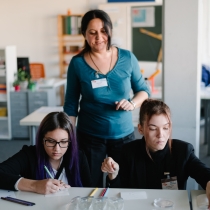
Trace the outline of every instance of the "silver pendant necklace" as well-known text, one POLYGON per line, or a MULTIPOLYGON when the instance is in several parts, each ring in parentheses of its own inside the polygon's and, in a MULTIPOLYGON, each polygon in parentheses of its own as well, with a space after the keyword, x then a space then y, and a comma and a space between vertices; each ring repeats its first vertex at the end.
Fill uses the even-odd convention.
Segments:
MULTIPOLYGON (((98 78, 99 78, 99 73, 103 74, 93 60, 90 52, 89 51, 89 55, 91 60, 97 69, 98 71, 95 72, 95 77, 98 78)), ((111 59, 110 63, 109 70, 107 73, 111 70, 112 56, 113 51, 111 49, 111 59)))

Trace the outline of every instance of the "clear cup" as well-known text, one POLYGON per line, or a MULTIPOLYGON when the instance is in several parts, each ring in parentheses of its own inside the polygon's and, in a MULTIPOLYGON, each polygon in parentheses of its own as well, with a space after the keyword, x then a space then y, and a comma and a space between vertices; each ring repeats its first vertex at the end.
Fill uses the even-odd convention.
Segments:
POLYGON ((174 203, 170 200, 163 198, 158 198, 154 200, 154 206, 160 209, 173 209, 174 203))
POLYGON ((124 208, 124 202, 123 198, 116 197, 112 197, 110 198, 109 199, 109 204, 107 210, 123 210, 124 208))
POLYGON ((78 209, 81 210, 90 210, 92 206, 94 198, 93 196, 89 196, 87 197, 81 197, 78 203, 78 209))
POLYGON ((92 205, 92 209, 95 210, 107 210, 106 207, 108 202, 108 198, 106 197, 97 197, 99 198, 95 198, 92 205))

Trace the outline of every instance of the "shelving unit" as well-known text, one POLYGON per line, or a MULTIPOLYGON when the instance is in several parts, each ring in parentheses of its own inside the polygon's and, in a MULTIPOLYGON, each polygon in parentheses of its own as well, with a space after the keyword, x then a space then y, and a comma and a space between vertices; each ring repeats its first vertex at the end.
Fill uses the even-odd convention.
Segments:
POLYGON ((0 48, 0 84, 5 86, 6 91, 5 91, 1 89, 0 94, 0 110, 2 110, 2 108, 6 108, 6 116, 0 115, 0 140, 10 140, 11 138, 11 120, 10 99, 10 91, 12 88, 12 83, 14 80, 14 74, 17 70, 17 64, 16 47, 14 46, 6 46, 8 47, 0 48))
POLYGON ((61 78, 65 78, 66 76, 67 71, 69 63, 72 57, 81 51, 82 48, 84 43, 84 39, 82 35, 80 30, 82 14, 73 14, 71 15, 58 15, 58 39, 59 45, 58 43, 59 49, 59 56, 60 76, 61 78))

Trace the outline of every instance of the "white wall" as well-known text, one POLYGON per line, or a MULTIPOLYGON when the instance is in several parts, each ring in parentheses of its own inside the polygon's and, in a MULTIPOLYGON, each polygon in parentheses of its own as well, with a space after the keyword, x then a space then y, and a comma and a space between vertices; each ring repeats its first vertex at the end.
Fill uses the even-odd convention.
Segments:
MULTIPOLYGON (((45 67, 47 76, 59 76, 58 55, 57 24, 57 14, 65 14, 70 7, 72 13, 85 13, 87 10, 97 8, 99 4, 103 4, 107 3, 107 0, 56 0, 52 1, 48 0, 40 1, 42 0, 18 0, 14 1, 10 0, 0 0, 0 47, 3 47, 7 45, 17 45, 17 57, 29 57, 30 62, 41 62, 45 64, 45 67)), ((203 38, 202 38, 204 45, 202 56, 202 61, 206 63, 210 62, 210 49, 207 48, 207 44, 210 48, 210 42, 206 40, 210 38, 210 27, 209 28, 209 32, 207 32, 207 22, 210 26, 210 10, 209 0, 204 0, 204 6, 203 18, 205 25, 203 31, 203 38), (207 15, 209 15, 209 19, 207 21, 207 15)), ((145 69, 145 77, 153 72, 153 67, 156 63, 147 65, 146 63, 140 61, 140 67, 145 69)), ((159 75, 156 78, 156 84, 159 85, 162 83, 161 77, 163 76, 159 75)), ((132 3, 128 5, 135 5, 139 3, 132 3)), ((156 2, 160 2, 163 0, 159 0, 156 2)), ((122 3, 127 5, 129 3, 122 3)))
POLYGON ((208 0, 203 0, 202 11, 203 9, 202 15, 203 13, 202 18, 203 25, 202 32, 202 63, 210 66, 210 1, 208 0))
POLYGON ((57 25, 57 14, 66 14, 68 9, 70 8, 72 13, 84 13, 89 9, 88 4, 88 0, 28 0, 0 0, 0 46, 2 47, 8 45, 17 45, 17 57, 29 57, 30 62, 40 62, 44 63, 47 76, 59 76, 58 55, 57 25))
MULTIPOLYGON (((163 59, 164 57, 163 66, 164 78, 163 85, 164 101, 168 104, 172 112, 172 117, 173 129, 172 138, 180 139, 189 142, 194 146, 197 157, 199 153, 199 141, 200 119, 200 92, 201 70, 201 44, 202 34, 201 36, 202 28, 202 1, 198 0, 190 1, 192 0, 164 0, 164 25, 163 38, 164 50, 163 59)), ((191 188, 198 187, 194 183, 191 188)), ((195 181, 189 180, 192 183, 195 181)))

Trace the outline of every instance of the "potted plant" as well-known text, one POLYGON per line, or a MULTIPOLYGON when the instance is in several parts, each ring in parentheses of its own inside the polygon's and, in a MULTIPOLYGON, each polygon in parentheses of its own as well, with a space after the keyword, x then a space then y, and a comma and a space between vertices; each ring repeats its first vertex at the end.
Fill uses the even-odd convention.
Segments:
POLYGON ((15 91, 20 91, 20 83, 18 79, 17 79, 13 82, 13 86, 15 89, 15 91))
POLYGON ((14 81, 13 85, 14 87, 18 85, 19 84, 21 90, 26 90, 28 85, 28 80, 30 75, 26 72, 24 68, 19 68, 17 72, 18 73, 15 73, 16 80, 14 81))

